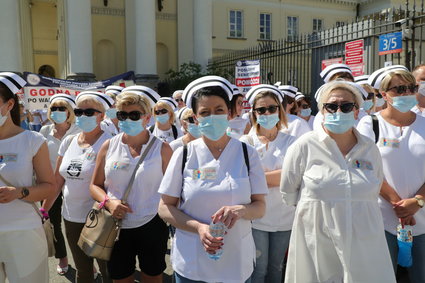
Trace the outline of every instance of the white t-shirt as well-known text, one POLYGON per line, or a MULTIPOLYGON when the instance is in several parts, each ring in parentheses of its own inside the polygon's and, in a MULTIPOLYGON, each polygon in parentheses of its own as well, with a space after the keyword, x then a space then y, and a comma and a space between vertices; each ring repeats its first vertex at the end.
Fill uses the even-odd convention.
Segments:
POLYGON ((55 170, 56 163, 58 155, 59 148, 62 141, 68 136, 77 134, 81 132, 81 129, 78 127, 73 123, 65 134, 60 141, 59 139, 58 139, 54 137, 54 124, 46 125, 41 128, 40 133, 41 134, 46 138, 49 152, 49 156, 53 171, 54 170, 55 170))
MULTIPOLYGON (((265 197, 266 203, 266 214, 260 219, 253 220, 253 228, 264 231, 272 232, 281 231, 288 231, 292 229, 293 219, 294 219, 295 207, 286 205, 282 201, 279 187, 271 187, 269 190, 269 194, 265 197)), ((272 171, 281 169, 283 161, 289 146, 295 141, 295 137, 279 132, 276 138, 267 145, 262 143, 255 132, 252 132, 248 135, 242 136, 240 140, 254 147, 258 152, 264 172, 272 171)))
POLYGON ((118 134, 119 132, 118 128, 115 125, 110 118, 106 118, 102 121, 101 122, 101 128, 104 132, 108 133, 112 136, 114 136, 118 134))
MULTIPOLYGON (((402 127, 402 133, 399 127, 394 126, 383 119, 380 113, 376 113, 379 123, 379 138, 377 144, 382 157, 384 177, 387 182, 397 193, 402 199, 414 197, 419 189, 425 182, 425 117, 417 115, 415 120, 410 126, 402 127)), ((391 204, 387 201, 380 197, 379 203, 384 220, 385 230, 396 235, 396 230, 399 220, 396 216, 391 204)), ((375 141, 375 135, 373 131, 372 118, 369 116, 363 118, 357 127, 360 133, 375 141)), ((416 224, 413 228, 413 236, 425 234, 425 209, 420 209, 414 216, 416 224)))
POLYGON ((46 121, 47 117, 47 110, 45 109, 41 109, 43 110, 32 110, 31 113, 33 114, 33 118, 33 122, 30 122, 31 125, 38 125, 42 124, 42 121, 40 120, 46 121), (40 117, 38 115, 34 115, 37 113, 41 115, 41 118, 41 120, 40 117))
MULTIPOLYGON (((126 229, 139 227, 147 223, 154 218, 158 211, 158 207, 160 196, 158 189, 163 177, 161 149, 163 143, 157 139, 153 145, 137 171, 132 188, 128 197, 127 201, 133 212, 126 215, 122 222, 122 228, 126 229)), ((121 133, 111 139, 105 159, 105 187, 110 199, 122 199, 125 191, 127 189, 128 183, 134 171, 135 167, 150 141, 155 137, 151 134, 148 143, 142 146, 140 156, 132 157, 128 146, 122 142, 123 133, 121 133)))
POLYGON ((416 105, 410 110, 413 112, 421 116, 425 117, 425 109, 423 112, 419 109, 417 105, 416 105))
POLYGON ((94 201, 91 196, 89 190, 89 186, 94 170, 97 154, 104 142, 112 136, 104 132, 91 147, 85 148, 80 147, 77 140, 79 135, 67 137, 61 144, 59 151, 59 156, 63 156, 62 162, 58 171, 65 180, 63 188, 63 201, 62 212, 63 218, 69 221, 77 223, 85 223, 86 217, 93 205, 94 201))
POLYGON ((183 140, 183 136, 182 136, 177 139, 173 141, 169 144, 172 150, 174 151, 178 148, 183 146, 184 145, 183 140))
MULTIPOLYGON (((10 138, 0 140, 0 173, 8 182, 17 187, 32 186, 33 178, 33 158, 37 153, 45 140, 41 134, 26 130, 10 138)), ((32 205, 21 200, 17 199, 8 203, 0 203, 0 232, 8 231, 27 230, 35 229, 41 227, 41 218, 36 212, 32 205)), ((0 187, 7 186, 0 179, 0 187)))
POLYGON ((295 115, 291 114, 287 114, 288 124, 288 128, 283 128, 282 131, 283 132, 290 135, 295 137, 298 138, 304 134, 310 131, 311 131, 310 127, 307 122, 303 119, 295 115))
POLYGON ((229 126, 227 129, 227 135, 232 137, 236 139, 238 139, 244 135, 244 132, 246 128, 246 124, 250 121, 246 119, 241 117, 237 117, 229 121, 229 126))
POLYGON ((155 124, 152 134, 161 140, 161 141, 169 143, 182 136, 182 133, 180 129, 175 126, 174 126, 177 132, 177 137, 175 138, 174 139, 173 126, 169 129, 165 131, 159 129, 155 124))
MULTIPOLYGON (((251 194, 267 194, 268 190, 264 174, 259 157, 254 148, 247 146, 250 165, 249 175, 244 159, 242 143, 232 137, 218 159, 214 158, 202 138, 189 142, 187 159, 182 176, 182 148, 177 149, 172 157, 159 189, 159 193, 181 198, 179 209, 191 217, 205 224, 210 224, 211 216, 223 206, 251 203, 251 194)), ((255 248, 252 233, 251 221, 240 218, 224 237, 223 253, 220 259, 216 261, 209 259, 203 247, 197 234, 177 229, 172 247, 172 259, 173 269, 181 275, 189 279, 210 282, 240 283, 248 279, 252 273, 255 256, 255 248)))

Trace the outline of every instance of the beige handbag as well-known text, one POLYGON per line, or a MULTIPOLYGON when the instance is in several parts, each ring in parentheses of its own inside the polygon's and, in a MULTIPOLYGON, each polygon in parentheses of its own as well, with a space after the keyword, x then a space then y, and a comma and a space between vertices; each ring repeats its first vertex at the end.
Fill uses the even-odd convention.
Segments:
MULTIPOLYGON (((33 202, 29 202, 22 200, 23 201, 32 205, 36 212, 41 218, 41 219, 46 236, 48 251, 48 257, 53 257, 55 254, 55 249, 54 242, 56 242, 56 239, 54 235, 54 231, 53 226, 50 221, 50 219, 45 220, 39 210, 38 206, 33 202)), ((0 180, 8 186, 13 187, 14 187, 11 183, 6 180, 1 174, 0 176, 0 180)))
MULTIPOLYGON (((121 227, 121 220, 115 219, 105 207, 99 208, 99 202, 95 202, 92 209, 90 211, 87 216, 85 224, 78 241, 78 245, 86 255, 95 258, 108 261, 109 260, 115 243, 119 238, 119 234, 121 227)), ((152 146, 157 139, 158 138, 153 137, 137 163, 132 175, 121 202, 125 204, 132 187, 136 173, 140 165, 143 161, 152 146)))

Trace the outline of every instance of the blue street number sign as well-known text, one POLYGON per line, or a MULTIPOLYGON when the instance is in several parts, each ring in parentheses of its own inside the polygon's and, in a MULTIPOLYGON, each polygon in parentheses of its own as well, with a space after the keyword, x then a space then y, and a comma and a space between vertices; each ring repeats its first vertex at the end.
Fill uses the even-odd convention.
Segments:
POLYGON ((402 51, 402 32, 394 32, 396 33, 392 33, 384 34, 379 36, 379 55, 382 55, 396 53, 401 53, 402 51))

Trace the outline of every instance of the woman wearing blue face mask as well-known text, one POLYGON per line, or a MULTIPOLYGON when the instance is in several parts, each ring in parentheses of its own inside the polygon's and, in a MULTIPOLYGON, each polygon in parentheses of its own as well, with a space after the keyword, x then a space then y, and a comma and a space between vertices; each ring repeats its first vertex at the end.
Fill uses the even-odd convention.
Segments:
POLYGON ((303 96, 302 98, 297 99, 297 96, 296 98, 296 102, 298 106, 298 116, 305 120, 309 125, 311 130, 313 129, 313 124, 315 117, 315 116, 310 114, 312 113, 311 107, 311 103, 309 98, 303 96))
POLYGON ((246 282, 251 275, 253 269, 255 254, 251 220, 263 217, 265 209, 264 195, 268 192, 265 178, 257 152, 253 148, 230 137, 226 133, 228 122, 230 100, 233 94, 231 84, 226 80, 217 76, 207 76, 194 81, 186 87, 183 96, 186 104, 192 108, 198 122, 202 137, 175 151, 163 179, 159 191, 162 195, 159 207, 159 215, 177 229, 173 242, 172 261, 177 282, 232 282, 246 282), (212 222, 227 226, 227 234, 222 237, 212 237, 208 226, 212 222), (217 254, 221 254, 219 260, 217 254))
MULTIPOLYGON (((52 123, 41 128, 40 132, 46 139, 49 151, 50 162, 53 168, 56 168, 56 163, 58 156, 58 152, 61 142, 67 137, 81 132, 81 129, 74 124, 75 118, 73 109, 76 107, 74 98, 69 95, 59 93, 54 95, 50 99, 50 103, 48 111, 48 118, 52 123)), ((62 202, 62 193, 60 193, 53 205, 48 212, 52 225, 53 223, 56 241, 54 242, 55 246, 55 258, 58 258, 59 260, 56 270, 59 275, 64 275, 69 270, 64 237, 62 233, 61 224, 62 214, 61 216, 62 202)))
POLYGON ((183 130, 184 134, 183 136, 171 142, 170 145, 171 148, 174 152, 178 148, 188 144, 190 142, 200 137, 201 135, 198 124, 196 123, 192 109, 188 108, 185 106, 179 111, 177 115, 183 130))
MULTIPOLYGON (((104 112, 112 105, 113 101, 107 96, 101 93, 92 91, 85 91, 77 95, 76 102, 76 107, 73 111, 76 117, 76 125, 80 128, 82 132, 76 135, 72 135, 65 138, 62 142, 59 148, 55 172, 57 194, 53 197, 46 200, 43 204, 43 208, 48 211, 59 194, 62 190, 63 198, 62 215, 64 219, 66 236, 77 270, 77 282, 93 282, 93 258, 87 257, 77 244, 80 234, 86 220, 86 217, 93 204, 93 200, 90 195, 89 186, 94 169, 96 158, 101 146, 111 135, 104 133, 101 129, 100 124, 104 117, 104 112)), ((99 267, 104 281, 111 282, 106 270, 106 262, 98 260, 99 267)))
POLYGON ((289 240, 293 222, 295 209, 282 203, 279 187, 281 175, 281 167, 288 148, 295 141, 295 137, 289 135, 282 132, 281 129, 287 126, 286 116, 281 105, 283 97, 281 92, 277 87, 269 85, 261 85, 251 88, 247 95, 253 110, 253 127, 249 134, 241 138, 241 141, 248 143, 256 149, 260 157, 262 167, 266 177, 269 193, 265 198, 266 204, 266 214, 260 219, 253 220, 253 234, 256 250, 256 264, 251 278, 253 283, 258 282, 263 282, 278 283, 282 282, 282 270, 284 258, 289 244, 289 240))
POLYGON ((362 95, 356 87, 345 82, 336 81, 325 85, 319 100, 319 109, 325 117, 322 127, 299 138, 288 150, 283 162, 280 188, 285 204, 297 206, 290 242, 285 282, 301 283, 309 282, 396 282, 392 269, 390 257, 385 241, 384 225, 377 201, 383 178, 383 171, 379 151, 372 141, 360 134, 354 127, 356 114, 363 101, 362 95))
POLYGON ((175 125, 175 114, 174 112, 177 108, 178 104, 173 98, 167 97, 161 97, 159 101, 154 105, 153 112, 155 120, 155 125, 150 127, 149 130, 155 136, 165 142, 170 143, 178 138, 183 135, 180 130, 175 125))
POLYGON ((105 94, 111 98, 114 102, 112 106, 113 107, 111 107, 105 111, 105 117, 103 121, 101 123, 101 129, 105 132, 110 134, 114 136, 120 132, 116 115, 117 110, 115 106, 116 96, 120 94, 120 93, 124 88, 120 86, 112 85, 109 86, 105 88, 105 94))
MULTIPOLYGON (((117 282, 134 282, 133 275, 135 271, 136 256, 138 258, 143 282, 162 282, 162 274, 166 267, 165 256, 167 249, 168 229, 166 225, 157 214, 160 195, 158 189, 164 173, 172 154, 172 150, 167 143, 162 142, 149 132, 146 128, 150 118, 152 106, 155 104, 149 96, 129 91, 120 94, 117 98, 117 117, 119 121, 119 126, 122 132, 104 143, 98 155, 95 171, 90 188, 91 193, 94 199, 104 204, 114 217, 123 221, 119 239, 114 246, 108 266, 108 270, 112 279, 117 282), (120 203, 132 174, 140 158, 145 152, 147 153, 136 173, 134 181, 126 203, 120 203)), ((158 95, 151 90, 151 97, 158 99, 158 95)))
POLYGON ((408 270, 411 283, 425 282, 425 272, 423 268, 425 261, 425 210, 423 209, 425 193, 425 118, 411 111, 417 103, 416 96, 418 86, 412 74, 404 70, 388 71, 380 85, 380 91, 387 103, 387 108, 375 115, 377 121, 374 127, 372 117, 366 117, 361 120, 358 126, 360 132, 376 142, 382 157, 384 168, 384 175, 385 179, 381 189, 381 196, 379 203, 384 220, 387 241, 395 272, 397 265, 398 250, 397 239, 397 224, 412 225, 413 234, 412 259, 413 264, 408 270))

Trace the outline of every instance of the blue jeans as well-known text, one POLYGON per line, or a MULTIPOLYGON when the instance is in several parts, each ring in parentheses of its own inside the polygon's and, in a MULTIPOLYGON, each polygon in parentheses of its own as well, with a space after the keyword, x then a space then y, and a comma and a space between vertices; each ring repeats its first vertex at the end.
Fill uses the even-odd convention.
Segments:
MULTIPOLYGON (((411 283, 421 283, 425 282, 425 234, 413 237, 412 258, 413 265, 407 269, 411 283)), ((391 259, 393 264, 394 270, 396 273, 397 267, 398 247, 397 238, 396 236, 386 231, 385 234, 387 241, 391 259)))
MULTIPOLYGON (((174 272, 175 283, 206 283, 203 281, 197 281, 186 278, 180 275, 176 272, 174 272)), ((246 283, 251 283, 251 279, 249 277, 249 279, 244 282, 246 283)))
POLYGON ((252 229, 252 232, 256 248, 256 264, 251 278, 253 283, 282 283, 282 273, 283 263, 287 249, 288 249, 291 231, 286 231, 270 232, 254 229, 252 229))

